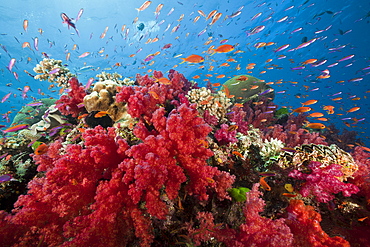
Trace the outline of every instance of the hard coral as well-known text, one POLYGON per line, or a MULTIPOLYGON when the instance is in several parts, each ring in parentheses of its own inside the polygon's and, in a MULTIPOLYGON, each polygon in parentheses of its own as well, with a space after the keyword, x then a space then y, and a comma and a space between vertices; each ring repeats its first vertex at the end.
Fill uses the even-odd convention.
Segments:
POLYGON ((113 121, 117 121, 123 118, 127 118, 127 111, 125 103, 117 102, 115 100, 115 96, 117 93, 117 88, 120 85, 111 80, 105 80, 96 83, 91 94, 85 96, 83 100, 85 107, 88 112, 97 111, 107 111, 109 115, 113 121))

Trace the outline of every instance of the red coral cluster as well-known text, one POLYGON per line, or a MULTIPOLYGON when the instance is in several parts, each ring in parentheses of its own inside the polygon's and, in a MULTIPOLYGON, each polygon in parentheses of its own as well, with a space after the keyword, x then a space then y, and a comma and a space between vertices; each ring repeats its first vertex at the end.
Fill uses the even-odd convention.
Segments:
POLYGON ((35 156, 35 160, 39 165, 38 170, 45 173, 45 177, 34 179, 29 185, 29 193, 19 198, 12 216, 2 213, 2 233, 8 235, 5 243, 18 242, 26 246, 38 243, 50 246, 60 245, 67 246, 125 246, 139 238, 142 246, 148 246, 153 242, 154 236, 152 223, 153 219, 165 219, 169 212, 167 203, 176 199, 183 183, 188 182, 183 188, 186 194, 204 201, 208 199, 210 190, 213 190, 220 200, 231 199, 227 193, 236 178, 207 164, 207 159, 213 155, 204 142, 211 129, 199 115, 194 105, 183 104, 169 113, 162 106, 155 110, 148 122, 153 123, 149 127, 142 121, 134 128, 134 134, 143 141, 130 147, 124 139, 116 135, 115 128, 108 128, 108 132, 100 126, 85 131, 82 135, 84 146, 69 144, 63 149, 60 140, 51 144, 47 153, 43 155, 35 156), (14 227, 18 231, 10 231, 14 227))
POLYGON ((350 245, 347 241, 342 238, 337 236, 331 237, 326 233, 322 229, 320 224, 321 220, 321 215, 315 211, 313 207, 304 205, 303 201, 299 200, 291 200, 290 204, 286 210, 287 212, 287 217, 285 222, 289 227, 291 231, 294 235, 294 246, 308 247, 315 246, 322 246, 349 247, 350 245))
POLYGON ((338 178, 343 176, 340 165, 334 164, 321 168, 321 163, 316 161, 311 161, 308 167, 311 171, 311 174, 303 173, 297 170, 293 170, 289 175, 289 176, 297 179, 304 180, 304 183, 300 189, 300 193, 305 197, 310 196, 314 196, 317 201, 326 203, 335 198, 334 194, 341 192, 345 196, 351 196, 359 191, 358 187, 353 184, 341 182, 338 178))
POLYGON ((74 78, 69 79, 69 90, 70 90, 67 95, 62 95, 59 100, 57 100, 55 104, 60 112, 64 115, 70 115, 73 117, 77 117, 79 113, 83 111, 83 107, 82 103, 84 98, 86 94, 85 90, 81 83, 78 82, 77 78, 73 77, 74 78))

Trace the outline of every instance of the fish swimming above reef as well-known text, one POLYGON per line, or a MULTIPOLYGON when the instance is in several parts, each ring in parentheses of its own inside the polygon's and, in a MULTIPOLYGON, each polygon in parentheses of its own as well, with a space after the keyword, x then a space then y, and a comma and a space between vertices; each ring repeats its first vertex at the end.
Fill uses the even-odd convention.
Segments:
POLYGON ((194 63, 200 63, 204 62, 204 57, 203 57, 199 55, 197 55, 193 54, 185 58, 179 58, 183 60, 180 64, 185 63, 183 62, 194 63))

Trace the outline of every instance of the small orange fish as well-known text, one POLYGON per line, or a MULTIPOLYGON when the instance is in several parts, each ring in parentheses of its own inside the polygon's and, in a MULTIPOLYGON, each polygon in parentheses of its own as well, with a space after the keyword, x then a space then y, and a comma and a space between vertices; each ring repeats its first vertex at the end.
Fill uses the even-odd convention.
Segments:
POLYGON ((266 177, 261 177, 259 183, 261 184, 262 188, 268 191, 271 191, 271 188, 265 180, 266 177))
POLYGON ((320 123, 308 123, 306 126, 306 127, 314 129, 323 129, 327 127, 323 124, 321 123, 320 123))
POLYGON ((232 154, 233 154, 240 157, 240 158, 244 159, 243 155, 239 152, 237 151, 233 151, 232 154))
POLYGON ((151 95, 153 95, 151 96, 155 99, 159 99, 159 97, 157 93, 153 91, 152 91, 147 92, 151 95))
POLYGON ((316 59, 309 59, 307 60, 303 62, 302 61, 302 65, 311 64, 316 62, 318 60, 316 59))
POLYGON ((256 85, 252 85, 250 89, 253 90, 258 88, 260 86, 256 85))
POLYGON ((291 197, 295 197, 298 195, 296 194, 286 193, 282 193, 283 196, 291 198, 291 197))
POLYGON ((100 118, 105 116, 109 113, 106 111, 100 111, 94 115, 94 118, 100 118))
POLYGON ((359 107, 354 107, 349 110, 345 112, 349 113, 354 112, 359 110, 361 108, 359 107))
POLYGON ((198 75, 196 75, 191 78, 195 79, 199 79, 201 77, 198 75))
POLYGON ((213 50, 213 53, 211 55, 215 54, 216 53, 226 53, 231 51, 235 49, 235 47, 233 45, 225 44, 223 45, 222 45, 213 50))
POLYGON ((317 120, 322 121, 328 121, 328 119, 326 118, 324 118, 320 117, 322 118, 317 118, 317 120))
POLYGON ((219 20, 222 15, 222 13, 218 13, 214 15, 210 24, 211 25, 212 25, 218 20, 219 20))
POLYGON ((315 112, 310 114, 309 113, 309 117, 320 117, 324 116, 324 114, 319 112, 315 112))
POLYGON ((212 86, 214 87, 218 87, 222 85, 219 83, 213 83, 212 86))
POLYGON ((304 106, 310 105, 314 104, 318 102, 318 100, 309 100, 301 104, 304 106))
POLYGON ((23 22, 23 27, 24 31, 26 31, 27 33, 28 27, 28 21, 26 18, 23 22))
POLYGON ((329 105, 325 106, 324 105, 323 109, 328 111, 326 112, 329 114, 334 114, 334 108, 336 107, 329 105))
POLYGON ((161 84, 168 85, 172 84, 171 83, 171 82, 168 78, 162 77, 160 78, 159 78, 155 81, 158 82, 161 84))
POLYGON ((294 109, 293 112, 300 113, 304 113, 312 110, 312 108, 308 107, 301 107, 294 109))
POLYGON ((146 1, 139 7, 141 8, 136 8, 136 9, 138 12, 139 14, 139 12, 144 10, 149 7, 149 6, 151 3, 151 1, 146 1))
POLYGON ((229 132, 234 131, 238 129, 238 125, 230 125, 228 128, 228 130, 229 132))
POLYGON ((34 152, 34 154, 39 155, 45 154, 47 152, 48 148, 48 146, 44 143, 43 143, 39 145, 34 152))
POLYGON ((215 77, 219 79, 221 78, 224 78, 226 75, 225 74, 222 74, 217 76, 215 77))
POLYGON ((200 63, 204 61, 204 58, 203 57, 198 55, 193 54, 191 55, 186 58, 179 58, 183 60, 180 64, 185 63, 183 62, 192 63, 200 63))

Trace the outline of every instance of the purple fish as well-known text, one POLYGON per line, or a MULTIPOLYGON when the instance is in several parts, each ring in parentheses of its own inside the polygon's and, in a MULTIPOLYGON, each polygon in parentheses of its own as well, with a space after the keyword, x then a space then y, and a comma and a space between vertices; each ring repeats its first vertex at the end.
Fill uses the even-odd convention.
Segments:
POLYGON ((90 78, 87 83, 84 89, 87 90, 89 87, 90 89, 91 84, 96 80, 94 78, 90 78))
POLYGON ((10 97, 11 93, 11 92, 7 94, 2 98, 1 103, 3 103, 10 97))
POLYGON ((300 31, 304 28, 300 27, 298 28, 293 30, 291 33, 292 34, 296 32, 300 31))
POLYGON ((12 58, 9 63, 7 67, 10 72, 11 72, 14 65, 16 61, 16 59, 14 58, 12 58))
POLYGON ((293 70, 298 70, 303 69, 306 67, 304 66, 298 66, 300 67, 296 67, 290 68, 293 70))
POLYGON ((259 94, 260 96, 263 95, 270 93, 270 92, 274 91, 274 89, 270 88, 264 91, 259 94))
POLYGON ((1 175, 0 178, 0 183, 6 182, 11 180, 12 178, 11 174, 4 174, 6 175, 1 175))
POLYGON ((349 55, 347 56, 346 56, 339 60, 337 61, 340 62, 345 61, 350 59, 354 57, 356 55, 349 55))
POLYGON ((227 16, 229 18, 233 18, 240 15, 241 13, 241 11, 236 11, 236 12, 232 14, 227 16))
POLYGON ((78 13, 77 17, 76 18, 76 22, 80 19, 83 13, 84 9, 82 8, 81 8, 78 13))
POLYGON ((312 39, 299 45, 299 46, 295 48, 297 50, 308 46, 317 40, 317 38, 313 38, 315 39, 312 39))
POLYGON ((339 64, 338 63, 334 63, 327 66, 328 67, 330 68, 335 66, 339 64))
POLYGON ((26 104, 26 106, 40 106, 44 104, 41 102, 36 102, 32 103, 26 104))
POLYGON ((38 39, 36 36, 34 39, 34 47, 37 52, 38 50, 38 39))
POLYGON ((289 47, 291 45, 288 44, 284 44, 286 45, 281 46, 275 50, 274 51, 274 52, 278 52, 283 50, 289 47))
POLYGON ((265 26, 261 25, 259 26, 258 26, 252 29, 247 35, 248 36, 250 36, 258 33, 265 29, 265 26))
POLYGON ((56 68, 52 70, 48 73, 50 74, 54 74, 60 71, 60 68, 56 68))

